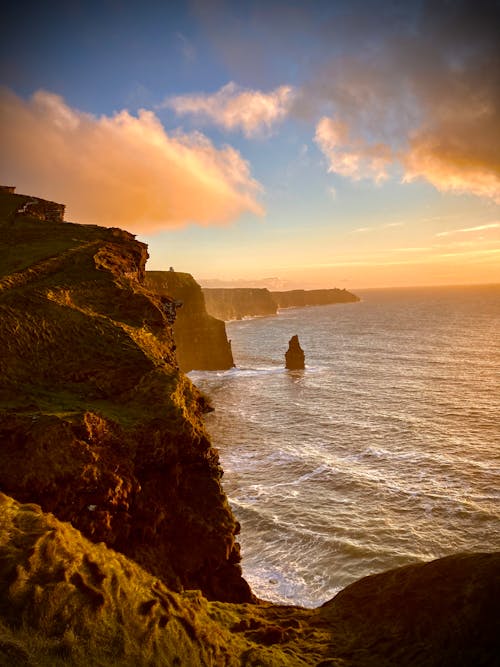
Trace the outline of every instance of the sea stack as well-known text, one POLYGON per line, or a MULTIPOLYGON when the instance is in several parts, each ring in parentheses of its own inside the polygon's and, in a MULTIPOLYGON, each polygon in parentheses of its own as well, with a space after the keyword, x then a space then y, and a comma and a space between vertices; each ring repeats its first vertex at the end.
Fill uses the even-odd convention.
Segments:
POLYGON ((294 335, 290 340, 288 349, 285 354, 285 365, 287 369, 292 370, 305 369, 305 357, 304 352, 300 346, 299 340, 297 335, 294 335))

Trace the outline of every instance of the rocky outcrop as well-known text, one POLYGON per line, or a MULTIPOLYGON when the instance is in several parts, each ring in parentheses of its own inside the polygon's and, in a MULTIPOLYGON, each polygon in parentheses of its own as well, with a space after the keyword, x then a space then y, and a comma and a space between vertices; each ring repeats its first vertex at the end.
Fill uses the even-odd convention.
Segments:
POLYGON ((294 335, 290 340, 288 349, 285 354, 285 367, 290 370, 299 370, 305 368, 305 357, 304 352, 300 345, 299 340, 297 335, 294 335))
POLYGON ((143 285, 147 247, 122 230, 47 221, 18 213, 16 195, 0 191, 0 209, 14 211, 0 220, 0 489, 22 502, 35 503, 71 524, 92 541, 102 541, 133 559, 173 589, 200 588, 210 599, 251 600, 251 592, 241 576, 239 548, 234 538, 239 529, 220 484, 221 472, 216 451, 211 446, 201 418, 207 402, 178 368, 170 319, 165 310, 171 299, 154 295, 143 285))
POLYGON ((376 667, 396 665, 400 667, 494 667, 499 654, 498 618, 500 611, 500 554, 462 554, 427 563, 404 567, 360 580, 316 610, 262 603, 257 605, 209 602, 197 591, 177 593, 129 559, 102 544, 92 544, 75 529, 42 512, 35 504, 23 505, 0 493, 0 663, 28 667, 47 665, 52 667, 106 665, 146 667, 152 665, 252 667, 302 667, 309 666, 376 667))
POLYGON ((277 311, 277 305, 268 289, 262 288, 203 288, 207 310, 212 315, 225 321, 234 320, 240 320, 246 317, 275 315, 277 311))
POLYGON ((345 289, 334 289, 300 290, 284 291, 280 292, 276 291, 271 292, 272 297, 276 302, 279 308, 302 307, 316 305, 327 305, 341 303, 357 302, 361 299, 345 289))
POLYGON ((146 271, 146 286, 159 295, 173 299, 177 308, 177 313, 173 329, 178 362, 181 369, 185 372, 193 370, 225 370, 231 368, 234 364, 230 344, 227 338, 224 322, 208 314, 205 305, 205 299, 201 288, 189 273, 171 271, 146 271))
POLYGON ((496 630, 500 609, 500 552, 494 553, 458 554, 426 563, 406 566, 364 578, 349 586, 321 608, 321 617, 334 629, 341 630, 334 637, 335 646, 332 655, 348 659, 348 664, 377 666, 382 665, 447 667, 480 665, 492 667, 497 663, 500 647, 500 636, 496 630))

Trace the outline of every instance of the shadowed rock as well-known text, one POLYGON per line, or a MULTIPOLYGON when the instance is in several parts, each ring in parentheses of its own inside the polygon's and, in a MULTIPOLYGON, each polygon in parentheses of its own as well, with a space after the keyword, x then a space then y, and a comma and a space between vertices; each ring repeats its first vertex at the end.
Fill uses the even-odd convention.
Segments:
POLYGON ((304 352, 300 346, 299 340, 297 335, 293 335, 289 342, 289 347, 285 354, 286 368, 290 370, 297 370, 305 368, 305 357, 304 352))
POLYGON ((208 312, 215 317, 226 321, 233 320, 240 320, 245 317, 268 316, 277 314, 277 304, 267 289, 263 288, 203 288, 203 292, 208 312))
POLYGON ((145 285, 154 292, 165 297, 174 299, 177 308, 173 323, 173 329, 176 346, 176 353, 180 368, 185 372, 193 370, 226 370, 234 366, 230 343, 227 338, 224 322, 207 313, 204 295, 200 286, 189 273, 176 272, 171 266, 169 271, 146 271, 145 285))
POLYGON ((281 292, 274 291, 270 293, 280 309, 285 308, 291 308, 320 305, 326 305, 355 302, 361 300, 356 295, 344 289, 332 288, 334 289, 300 290, 283 291, 281 292))

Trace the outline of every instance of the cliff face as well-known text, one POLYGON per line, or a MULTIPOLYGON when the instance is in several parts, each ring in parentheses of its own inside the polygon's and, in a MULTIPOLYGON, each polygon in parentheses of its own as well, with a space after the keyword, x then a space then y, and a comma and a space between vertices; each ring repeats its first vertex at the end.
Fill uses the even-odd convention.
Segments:
POLYGON ((360 298, 344 289, 336 289, 299 290, 295 290, 279 292, 273 291, 271 295, 278 305, 279 308, 300 307, 315 305, 326 305, 339 303, 358 302, 360 298))
POLYGON ((264 288, 204 288, 203 292, 205 299, 207 310, 210 314, 225 321, 232 320, 237 320, 247 317, 275 315, 277 311, 277 305, 270 292, 264 288))
POLYGON ((36 197, 16 194, 14 186, 0 186, 0 192, 2 196, 0 203, 0 218, 25 215, 43 221, 62 222, 64 219, 65 206, 61 204, 36 197))
POLYGON ((278 292, 271 292, 264 288, 203 288, 203 293, 205 297, 206 309, 212 315, 223 320, 237 320, 248 317, 276 315, 278 308, 301 307, 315 305, 326 305, 340 303, 357 302, 360 298, 344 289, 297 290, 278 292))
POLYGON ((230 344, 227 339, 224 322, 214 316, 208 314, 202 289, 190 274, 171 271, 147 271, 145 282, 148 288, 160 295, 169 297, 179 304, 173 330, 177 350, 177 357, 180 368, 185 372, 192 370, 223 370, 231 368, 234 364, 230 344))
POLYGON ((238 528, 220 484, 221 474, 217 454, 211 447, 202 422, 203 397, 177 367, 171 324, 172 300, 151 294, 143 284, 147 247, 122 230, 47 221, 19 212, 17 196, 0 191, 0 362, 0 489, 23 502, 34 502, 77 528, 93 541, 102 541, 135 560, 174 589, 199 588, 211 599, 249 600, 252 596, 239 568, 239 548, 234 538, 238 528))

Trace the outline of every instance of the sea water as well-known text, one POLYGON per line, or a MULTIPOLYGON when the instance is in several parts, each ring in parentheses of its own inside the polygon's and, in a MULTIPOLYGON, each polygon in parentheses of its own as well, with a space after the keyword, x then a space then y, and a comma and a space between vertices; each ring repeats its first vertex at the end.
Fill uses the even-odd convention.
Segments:
POLYGON ((205 421, 224 468, 223 485, 240 524, 244 575, 259 597, 277 602, 315 607, 361 576, 410 563, 420 562, 462 551, 500 550, 500 286, 359 291, 360 303, 281 310, 277 316, 226 323, 237 367, 227 372, 191 372, 193 381, 210 396, 215 409, 205 421), (286 371, 283 366, 289 338, 297 333, 306 356, 305 371, 286 371))

